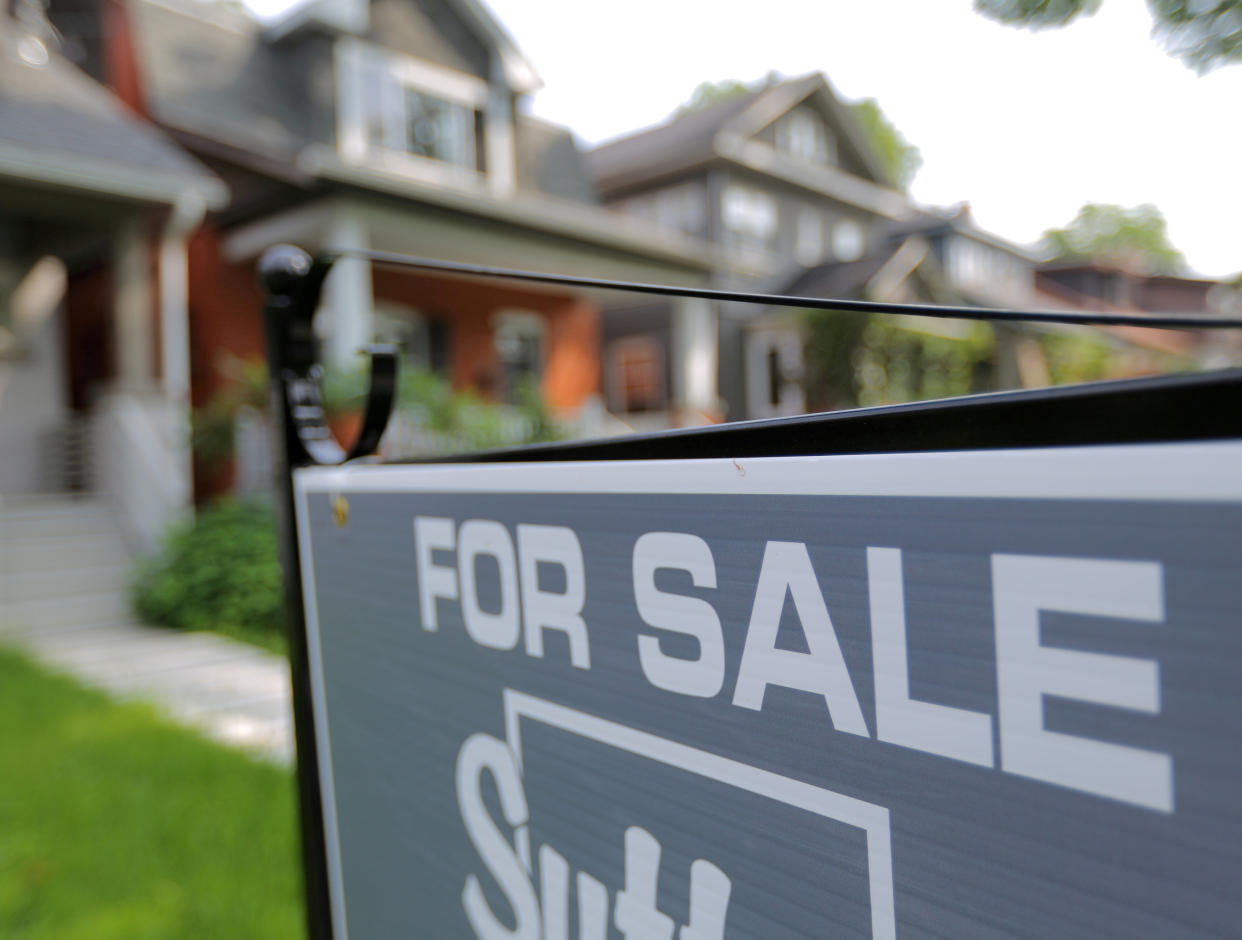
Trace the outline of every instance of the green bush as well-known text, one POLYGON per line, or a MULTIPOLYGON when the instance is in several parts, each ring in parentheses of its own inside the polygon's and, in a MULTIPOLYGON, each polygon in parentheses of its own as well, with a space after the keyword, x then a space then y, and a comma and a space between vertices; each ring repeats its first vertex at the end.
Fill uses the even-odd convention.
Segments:
POLYGON ((225 499, 200 512, 194 521, 172 529, 157 556, 141 564, 134 582, 133 597, 136 612, 149 623, 187 630, 212 630, 271 647, 281 646, 284 623, 282 576, 278 553, 275 515, 270 505, 225 499))

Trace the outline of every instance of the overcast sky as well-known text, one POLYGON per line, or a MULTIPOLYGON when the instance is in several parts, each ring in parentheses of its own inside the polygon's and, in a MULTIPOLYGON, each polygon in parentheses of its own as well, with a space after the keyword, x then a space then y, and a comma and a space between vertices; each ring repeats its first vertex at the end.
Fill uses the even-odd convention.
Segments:
POLYGON ((1242 272, 1242 66, 1225 67, 1201 78, 1165 54, 1149 35, 1151 22, 1144 0, 1105 0, 1098 15, 1063 29, 1035 33, 1001 26, 974 14, 968 0, 485 0, 545 81, 531 103, 534 114, 572 128, 584 143, 595 143, 663 120, 702 81, 758 79, 771 70, 790 76, 821 70, 846 98, 875 97, 896 126, 921 150, 924 163, 911 188, 916 200, 937 206, 970 201, 978 224, 1014 241, 1031 243, 1048 227, 1066 224, 1084 202, 1155 203, 1168 218, 1171 238, 1200 274, 1221 275, 1242 272))

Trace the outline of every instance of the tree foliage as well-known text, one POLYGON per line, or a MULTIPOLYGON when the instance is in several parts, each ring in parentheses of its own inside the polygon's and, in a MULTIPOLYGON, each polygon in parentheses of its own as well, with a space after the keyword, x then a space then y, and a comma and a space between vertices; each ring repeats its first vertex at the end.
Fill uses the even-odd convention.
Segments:
POLYGON ((850 107, 856 119, 861 126, 881 163, 892 180, 903 190, 907 189, 923 162, 919 149, 910 143, 885 115, 875 98, 866 98, 852 103, 850 107))
MULTIPOLYGON (((1199 73, 1207 72, 1219 66, 1242 62, 1242 0, 1146 0, 1153 19, 1152 33, 1168 53, 1199 73)), ((1099 8, 1101 0, 973 0, 976 11, 1001 23, 1037 29, 1063 26, 1082 16, 1093 15, 1099 8)))
POLYGON ((703 110, 723 102, 748 95, 779 83, 780 77, 776 71, 769 71, 765 77, 759 81, 747 83, 734 79, 728 79, 716 82, 701 82, 694 90, 689 98, 675 110, 673 117, 677 118, 693 112, 703 110))
MULTIPOLYGON (((847 104, 883 169, 901 190, 906 190, 923 162, 919 149, 908 141, 886 116, 874 98, 868 98, 847 104)), ((688 100, 676 109, 673 116, 678 117, 773 86, 782 80, 777 72, 770 71, 764 78, 756 82, 747 83, 732 79, 715 82, 703 82, 696 87, 688 100)))
POLYGON ((958 335, 911 330, 883 316, 852 312, 809 310, 805 318, 805 387, 809 409, 824 410, 957 396, 994 388, 995 333, 986 322, 962 323, 958 335))
POLYGON ((1148 203, 1130 209, 1114 205, 1088 203, 1081 207, 1074 219, 1065 228, 1047 230, 1041 239, 1045 251, 1056 260, 1087 260, 1108 262, 1149 273, 1172 273, 1184 268, 1185 259, 1169 240, 1166 221, 1158 209, 1148 203))
POLYGON ((974 9, 987 17, 1008 25, 1018 25, 1033 29, 1061 27, 1082 16, 1089 16, 1098 11, 1101 0, 974 0, 974 9))

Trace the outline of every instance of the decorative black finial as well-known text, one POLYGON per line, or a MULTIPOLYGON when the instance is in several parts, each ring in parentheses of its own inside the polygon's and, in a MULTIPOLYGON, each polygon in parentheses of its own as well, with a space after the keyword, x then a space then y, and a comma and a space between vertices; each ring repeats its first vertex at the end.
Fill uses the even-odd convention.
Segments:
POLYGON ((282 244, 271 247, 264 251, 258 262, 258 271, 260 282, 269 295, 292 296, 298 292, 312 269, 312 259, 308 253, 293 245, 282 244))
POLYGON ((346 452, 337 444, 326 425, 321 385, 322 369, 317 362, 317 345, 312 326, 323 283, 336 257, 327 254, 314 259, 302 249, 289 245, 277 245, 265 251, 258 262, 258 276, 267 294, 265 313, 269 366, 281 413, 289 465, 334 464, 372 454, 379 444, 395 400, 398 356, 395 346, 372 346, 362 351, 371 355, 371 378, 360 436, 346 452))

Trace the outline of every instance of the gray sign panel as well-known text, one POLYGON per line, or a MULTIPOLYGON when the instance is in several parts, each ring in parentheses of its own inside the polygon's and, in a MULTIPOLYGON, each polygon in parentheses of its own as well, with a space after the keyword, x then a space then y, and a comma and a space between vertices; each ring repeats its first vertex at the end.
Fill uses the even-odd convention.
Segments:
POLYGON ((1242 926, 1242 444, 1211 444, 938 454, 661 462, 378 467, 300 470, 295 476, 335 923, 338 936, 705 940, 812 937, 1110 937, 1237 936, 1242 926))

